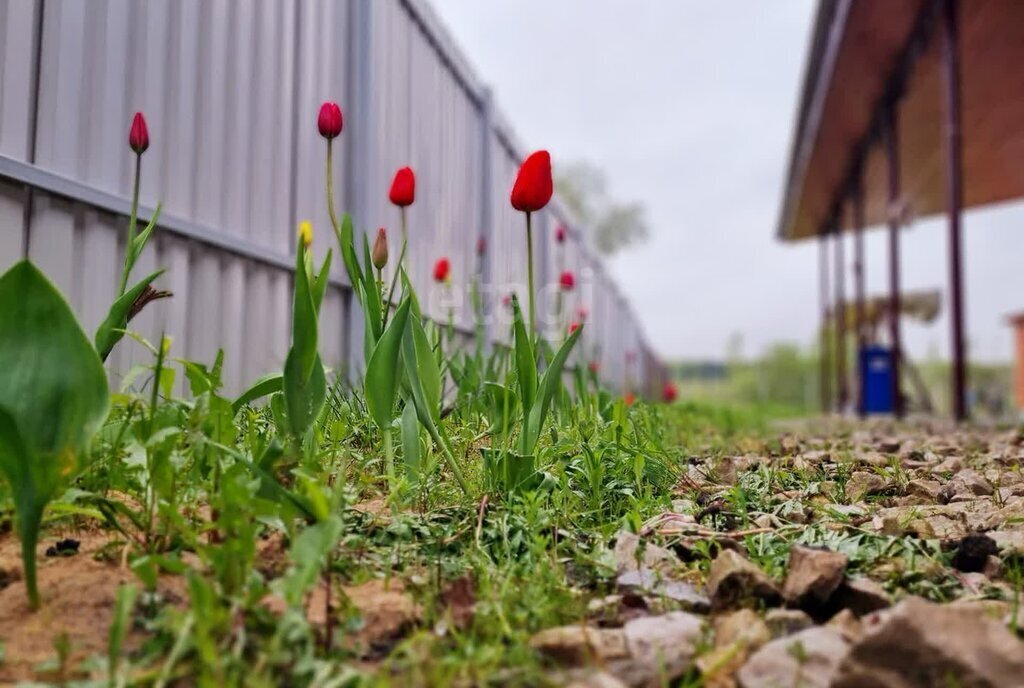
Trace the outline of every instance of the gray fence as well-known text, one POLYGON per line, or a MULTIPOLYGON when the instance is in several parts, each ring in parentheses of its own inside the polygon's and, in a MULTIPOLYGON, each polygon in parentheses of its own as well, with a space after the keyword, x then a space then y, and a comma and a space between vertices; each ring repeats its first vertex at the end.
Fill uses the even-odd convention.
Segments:
MULTIPOLYGON (((507 197, 524 149, 493 105, 488 88, 480 82, 424 0, 89 0, 0 0, 0 271, 27 254, 65 291, 89 332, 99 323, 115 293, 134 164, 125 140, 133 111, 145 111, 153 142, 143 159, 142 214, 164 202, 159 227, 137 270, 169 269, 157 284, 175 295, 151 306, 131 324, 145 336, 171 335, 177 355, 208 362, 222 346, 226 351, 225 380, 231 390, 282 364, 287 347, 295 227, 299 219, 313 220, 318 255, 335 245, 324 202, 324 143, 314 127, 320 102, 337 99, 345 113, 345 130, 335 147, 335 196, 338 207, 350 211, 360 232, 386 225, 397 244, 399 215, 386 199, 393 170, 408 163, 417 171, 417 202, 410 209, 410 272, 432 316, 444 319, 450 311, 460 329, 472 327, 471 306, 461 292, 437 295, 429 274, 434 260, 444 254, 452 261, 455 285, 466 284, 477 265, 475 242, 483 235, 489 245, 482 269, 489 291, 490 337, 506 337, 500 298, 507 289, 525 293, 525 241, 522 215, 511 209, 507 197)), ((577 361, 597 359, 606 382, 618 388, 628 376, 635 389, 656 393, 665 375, 631 310, 557 199, 537 218, 538 282, 547 297, 562 265, 578 274, 581 287, 566 296, 564 310, 589 309, 588 329, 577 361), (559 248, 551 238, 558 223, 570 227, 570 239, 559 248)), ((322 313, 322 353, 334 367, 356 358, 362 331, 339 259, 322 313)), ((140 347, 125 342, 111 356, 111 370, 123 372, 147 357, 140 347)))

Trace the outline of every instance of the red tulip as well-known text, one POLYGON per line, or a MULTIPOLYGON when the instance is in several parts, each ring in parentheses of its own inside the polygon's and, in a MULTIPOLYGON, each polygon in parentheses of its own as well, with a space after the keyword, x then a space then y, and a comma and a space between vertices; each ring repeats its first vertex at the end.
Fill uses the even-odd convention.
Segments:
POLYGON ((579 329, 580 325, 580 323, 575 321, 570 324, 568 332, 569 335, 572 335, 575 331, 579 329))
POLYGON ((149 136, 145 118, 141 112, 136 112, 131 125, 129 137, 129 143, 132 150, 138 155, 143 154, 149 146, 149 136))
POLYGON ((624 397, 624 401, 626 406, 632 406, 635 402, 635 395, 632 393, 627 393, 624 397))
POLYGON ((577 311, 577 315, 580 321, 586 321, 589 315, 587 308, 580 306, 577 311))
POLYGON ((341 134, 343 127, 343 117, 342 112, 337 103, 331 101, 327 101, 322 104, 319 112, 318 121, 318 127, 320 135, 329 140, 333 139, 341 134))
POLYGON ((592 360, 588 365, 589 371, 593 374, 597 374, 599 367, 599 362, 596 360, 592 360))
POLYGON ((675 384, 671 382, 667 382, 663 389, 663 400, 667 403, 671 403, 675 401, 679 395, 675 384))
POLYGON ((390 201, 395 205, 401 207, 405 207, 413 204, 415 199, 415 176, 413 170, 407 166, 398 170, 395 175, 390 189, 389 196, 390 201))
POLYGON ((512 298, 511 294, 507 294, 502 297, 502 303, 503 307, 507 308, 511 308, 512 304, 512 298))
POLYGON ((434 267, 433 274, 435 281, 439 282, 447 282, 450 278, 450 263, 448 259, 443 257, 436 262, 434 267))
POLYGON ((560 277, 560 286, 565 291, 571 291, 575 286, 575 279, 574 274, 570 271, 564 271, 560 277))
POLYGON ((565 242, 566 236, 566 229, 564 225, 559 225, 556 229, 555 234, 555 238, 556 242, 560 244, 565 242))
POLYGON ((550 155, 547 151, 541 150, 532 154, 525 160, 520 168, 511 193, 511 204, 517 210, 525 212, 534 212, 543 209, 551 199, 553 192, 553 186, 550 155))
POLYGON ((485 253, 487 244, 485 236, 480 236, 477 241, 476 250, 478 256, 482 257, 485 253))

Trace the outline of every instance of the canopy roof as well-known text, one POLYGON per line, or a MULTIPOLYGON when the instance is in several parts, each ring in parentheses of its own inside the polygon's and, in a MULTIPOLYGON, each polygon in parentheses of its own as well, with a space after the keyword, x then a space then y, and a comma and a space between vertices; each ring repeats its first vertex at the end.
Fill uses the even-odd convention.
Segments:
MULTIPOLYGON (((898 98, 897 125, 902 191, 901 202, 913 216, 924 217, 945 210, 944 83, 941 58, 942 44, 937 0, 820 0, 809 53, 777 233, 782 240, 800 240, 822 233, 862 169, 866 224, 882 224, 888 216, 888 180, 885 151, 881 136, 887 105, 898 98)), ((978 206, 1024 196, 1024 50, 1024 0, 968 0, 959 2, 964 207, 978 206)))

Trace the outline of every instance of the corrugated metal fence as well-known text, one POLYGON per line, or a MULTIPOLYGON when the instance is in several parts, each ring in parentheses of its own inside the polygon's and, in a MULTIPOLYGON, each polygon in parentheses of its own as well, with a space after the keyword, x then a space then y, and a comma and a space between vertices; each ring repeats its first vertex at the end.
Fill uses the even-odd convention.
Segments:
MULTIPOLYGON (((511 209, 507 196, 524 150, 492 104, 492 99, 424 0, 89 0, 0 0, 0 271, 27 254, 66 292, 88 331, 97 327, 116 291, 131 189, 133 158, 125 143, 132 112, 145 111, 153 142, 143 159, 142 214, 163 201, 160 225, 137 270, 141 275, 163 265, 169 269, 157 284, 174 292, 174 298, 152 304, 131 326, 151 338, 164 331, 174 338, 176 355, 209 362, 221 346, 226 350, 225 380, 231 390, 282 364, 287 347, 294 231, 298 219, 313 219, 318 255, 335 246, 324 202, 324 143, 315 130, 316 113, 322 100, 339 100, 345 113, 345 131, 335 147, 335 197, 339 208, 350 211, 360 232, 386 225, 397 253, 398 213, 386 200, 393 170, 408 163, 417 171, 417 202, 409 209, 410 272, 432 316, 444 318, 450 309, 459 328, 472 327, 472 305, 461 287, 445 294, 429 280, 434 259, 449 256, 456 285, 465 285, 477 267, 476 238, 488 241, 483 270, 494 339, 508 335, 500 298, 511 289, 525 293, 525 241, 522 215, 511 209)), ((664 371, 645 341, 636 317, 556 199, 536 220, 538 288, 552 302, 559 268, 575 270, 580 287, 566 296, 560 323, 547 318, 550 333, 566 325, 579 306, 589 310, 588 328, 579 360, 598 360, 605 381, 618 388, 628 375, 634 387, 657 393, 664 371), (570 227, 568 242, 558 247, 552 237, 558 223, 570 227)), ((359 350, 348 342, 361 342, 361 316, 353 311, 341 261, 335 260, 335 274, 322 312, 321 347, 325 361, 337 367, 359 350)), ((146 358, 141 348, 126 342, 116 349, 110 367, 121 372, 146 358)))

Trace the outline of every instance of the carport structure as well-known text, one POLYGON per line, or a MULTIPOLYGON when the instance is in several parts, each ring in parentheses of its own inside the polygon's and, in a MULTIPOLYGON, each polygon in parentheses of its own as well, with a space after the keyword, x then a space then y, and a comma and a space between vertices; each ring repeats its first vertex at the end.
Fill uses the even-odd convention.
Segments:
MULTIPOLYGON (((948 270, 951 331, 953 417, 966 419, 966 362, 962 274, 961 217, 963 209, 1024 196, 1024 25, 1024 1, 1010 0, 820 0, 812 36, 777 233, 784 242, 818 238, 820 245, 822 315, 827 319, 831 300, 841 304, 846 298, 845 235, 853 233, 853 294, 857 304, 854 334, 864 343, 864 229, 871 224, 888 226, 889 334, 893 351, 896 414, 903 415, 898 368, 900 357, 900 230, 909 218, 945 214, 947 219, 948 270)), ((834 374, 836 394, 822 393, 824 409, 846 406, 850 398, 844 366, 846 329, 840 317, 834 329, 837 363, 834 371, 823 370, 823 381, 834 374)))

